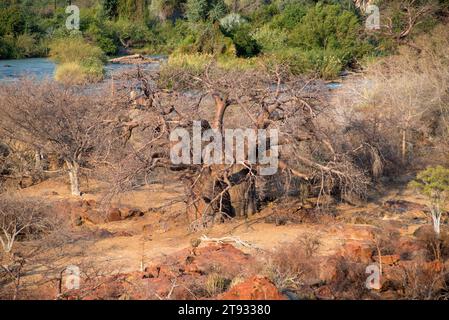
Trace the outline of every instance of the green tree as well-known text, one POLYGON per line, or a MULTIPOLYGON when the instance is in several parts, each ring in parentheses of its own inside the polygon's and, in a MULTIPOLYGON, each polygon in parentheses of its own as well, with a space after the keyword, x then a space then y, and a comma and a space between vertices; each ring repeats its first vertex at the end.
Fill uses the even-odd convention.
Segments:
POLYGON ((186 7, 186 15, 187 19, 191 22, 198 22, 206 19, 209 7, 209 5, 208 0, 187 0, 186 7))
POLYGON ((357 17, 354 13, 344 9, 339 5, 326 5, 319 2, 316 6, 312 7, 302 19, 300 24, 292 31, 291 44, 295 46, 307 49, 343 49, 349 51, 354 50, 358 43, 358 35, 361 27, 357 17))
POLYGON ((118 14, 118 0, 102 0, 102 6, 104 14, 110 19, 116 18, 118 14))
POLYGON ((435 167, 430 167, 425 170, 418 173, 416 179, 409 184, 413 187, 416 188, 430 200, 430 213, 435 233, 439 238, 440 232, 441 217, 444 211, 444 206, 449 196, 449 169, 441 166, 437 166, 435 167))
POLYGON ((145 20, 148 6, 147 0, 118 0, 118 16, 121 18, 128 19, 136 21, 141 21, 145 20))

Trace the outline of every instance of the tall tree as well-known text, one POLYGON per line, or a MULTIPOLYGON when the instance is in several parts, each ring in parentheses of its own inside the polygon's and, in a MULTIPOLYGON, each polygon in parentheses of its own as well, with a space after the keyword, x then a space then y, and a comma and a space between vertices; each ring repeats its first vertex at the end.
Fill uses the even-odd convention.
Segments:
POLYGON ((118 13, 118 0, 102 0, 102 7, 105 14, 109 19, 113 19, 113 18, 117 17, 118 13))

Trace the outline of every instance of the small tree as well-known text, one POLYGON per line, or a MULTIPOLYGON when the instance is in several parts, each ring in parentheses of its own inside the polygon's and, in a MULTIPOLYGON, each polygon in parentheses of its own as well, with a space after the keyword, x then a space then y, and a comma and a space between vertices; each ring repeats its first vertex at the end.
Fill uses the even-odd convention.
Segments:
POLYGON ((197 22, 205 19, 207 15, 208 9, 208 1, 206 0, 187 0, 186 7, 186 15, 188 20, 192 22, 197 22))
POLYGON ((430 202, 430 213, 432 220, 434 230, 438 238, 440 234, 441 217, 444 212, 445 201, 448 199, 449 193, 449 169, 439 166, 435 167, 430 167, 425 170, 418 173, 416 180, 411 182, 411 186, 417 188, 423 194, 429 198, 430 202))
POLYGON ((81 196, 79 181, 80 169, 90 163, 93 164, 100 150, 107 149, 107 154, 111 151, 108 147, 110 141, 116 141, 120 135, 120 131, 116 129, 117 106, 121 104, 117 101, 122 101, 119 96, 115 96, 113 101, 109 95, 97 95, 93 92, 87 92, 74 88, 64 88, 50 82, 34 82, 25 80, 17 83, 0 87, 0 129, 12 139, 17 140, 35 150, 40 150, 44 153, 54 155, 65 163, 69 175, 72 195, 81 196))
POLYGON ((52 226, 52 223, 46 210, 42 204, 35 200, 26 199, 27 200, 9 196, 2 196, 0 199, 0 242, 5 253, 10 253, 16 240, 20 237, 29 236, 35 237, 44 232, 51 230, 52 226))

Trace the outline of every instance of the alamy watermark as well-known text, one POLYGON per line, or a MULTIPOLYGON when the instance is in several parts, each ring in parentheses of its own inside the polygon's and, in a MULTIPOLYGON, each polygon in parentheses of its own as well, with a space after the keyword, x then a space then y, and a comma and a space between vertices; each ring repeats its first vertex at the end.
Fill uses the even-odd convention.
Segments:
POLYGON ((172 145, 170 153, 171 162, 176 165, 183 164, 187 165, 196 164, 204 164, 208 165, 217 164, 241 164, 256 165, 260 166, 259 175, 272 175, 276 173, 278 169, 279 156, 278 141, 278 129, 272 129, 267 130, 261 129, 257 130, 253 129, 224 129, 224 138, 221 131, 214 129, 202 130, 201 121, 193 121, 192 136, 191 138, 191 132, 183 128, 177 128, 171 133, 170 138, 172 145))
POLYGON ((72 265, 68 266, 65 270, 65 277, 66 275, 65 282, 65 286, 67 290, 76 290, 80 288, 80 269, 78 266, 72 265))
POLYGON ((365 273, 370 275, 366 279, 365 283, 365 287, 370 290, 380 290, 381 288, 381 272, 379 266, 375 264, 373 264, 366 267, 365 273))
MULTIPOLYGON (((366 6, 364 10, 367 17, 365 23, 365 28, 368 30, 377 30, 381 29, 380 20, 380 8, 376 5, 371 4, 366 6)), ((78 6, 74 5, 70 5, 66 7, 65 13, 69 15, 66 20, 66 28, 69 30, 80 30, 80 10, 78 6)))
POLYGON ((69 15, 66 20, 66 28, 69 30, 79 30, 80 28, 80 10, 78 6, 74 5, 69 5, 71 6, 67 6, 65 12, 69 15))
POLYGON ((368 5, 365 10, 365 14, 367 15, 365 26, 367 30, 377 30, 381 29, 380 18, 380 10, 378 6, 374 5, 368 5))

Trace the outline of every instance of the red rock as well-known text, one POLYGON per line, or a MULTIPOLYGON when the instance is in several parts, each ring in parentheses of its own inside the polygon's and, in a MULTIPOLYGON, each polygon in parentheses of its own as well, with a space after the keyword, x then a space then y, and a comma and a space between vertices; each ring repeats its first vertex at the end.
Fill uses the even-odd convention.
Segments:
POLYGON ((121 208, 120 210, 122 219, 127 219, 135 217, 140 217, 144 215, 144 214, 140 209, 136 208, 121 208))
POLYGON ((372 255, 373 251, 372 246, 362 243, 354 241, 349 241, 339 250, 338 254, 343 257, 351 261, 355 262, 368 263, 372 262, 372 255))
POLYGON ((374 232, 380 230, 378 227, 365 225, 350 225, 343 224, 339 225, 335 225, 329 228, 329 233, 333 234, 337 237, 341 239, 348 239, 353 240, 371 242, 374 238, 374 232))
POLYGON ((107 222, 113 222, 120 221, 122 220, 121 211, 117 208, 112 208, 108 211, 107 218, 107 222))
POLYGON ((428 210, 427 206, 412 202, 404 200, 389 200, 385 202, 383 206, 391 211, 398 213, 402 213, 410 211, 419 212, 424 213, 428 211, 428 210))
POLYGON ((334 257, 329 257, 324 259, 317 265, 319 266, 318 271, 318 277, 320 280, 328 283, 333 281, 337 278, 338 272, 338 265, 339 263, 338 258, 334 257))
POLYGON ((285 297, 281 295, 281 294, 272 282, 266 277, 254 276, 239 284, 233 287, 227 292, 223 294, 216 297, 221 300, 285 300, 285 297))
POLYGON ((192 264, 187 264, 184 268, 184 272, 190 274, 205 274, 205 270, 200 268, 196 263, 190 263, 192 264))
POLYGON ((316 289, 314 293, 317 299, 322 300, 334 300, 335 298, 331 289, 329 286, 323 286, 317 289, 316 289))
POLYGON ((435 261, 437 260, 429 262, 428 262, 424 264, 424 268, 429 271, 431 272, 440 273, 444 268, 444 264, 440 261, 435 261))
POLYGON ((432 226, 430 225, 423 225, 416 229, 413 235, 418 239, 422 241, 427 241, 430 239, 436 238, 435 237, 435 233, 432 226))
MULTIPOLYGON (((381 260, 382 264, 388 265, 392 265, 397 264, 400 260, 400 256, 398 255, 383 255, 382 257, 381 255, 381 260)), ((377 256, 375 256, 374 259, 377 263, 379 261, 379 257, 377 256)))
MULTIPOLYGON (((196 248, 195 253, 195 263, 200 270, 210 270, 215 268, 219 268, 231 274, 237 274, 245 271, 245 270, 250 268, 254 260, 254 258, 244 253, 230 244, 214 245, 212 244, 208 246, 196 248)), ((191 254, 189 252, 182 256, 181 259, 182 263, 185 263, 185 257, 191 254)))

